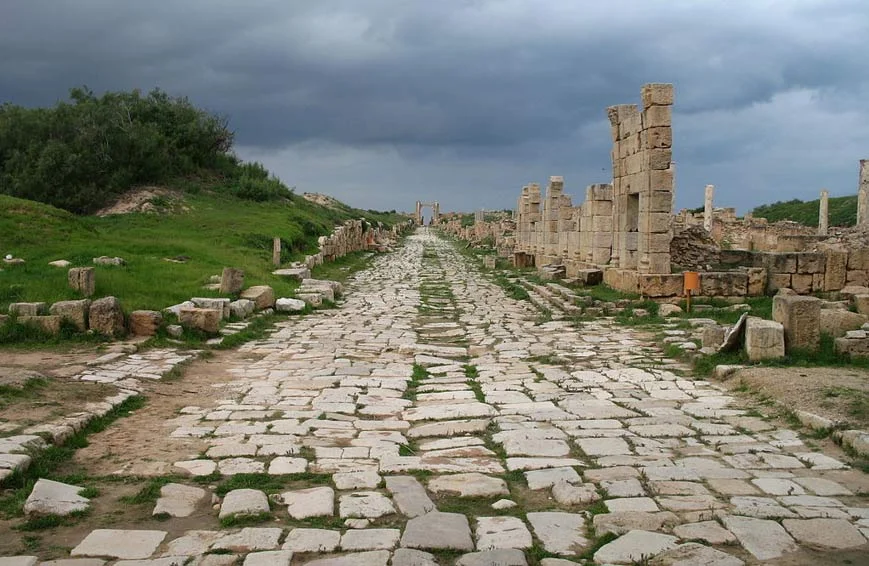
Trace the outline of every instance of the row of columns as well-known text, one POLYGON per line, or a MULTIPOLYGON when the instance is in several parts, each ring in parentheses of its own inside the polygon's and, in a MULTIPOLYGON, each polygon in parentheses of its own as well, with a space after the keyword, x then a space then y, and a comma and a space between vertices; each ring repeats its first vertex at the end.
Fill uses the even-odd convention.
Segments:
MULTIPOLYGON (((869 160, 860 160, 856 226, 869 230, 869 160)), ((818 236, 827 236, 829 229, 829 193, 826 188, 820 191, 818 236)), ((706 185, 705 190, 703 227, 707 232, 711 232, 713 224, 713 211, 714 185, 706 185)))

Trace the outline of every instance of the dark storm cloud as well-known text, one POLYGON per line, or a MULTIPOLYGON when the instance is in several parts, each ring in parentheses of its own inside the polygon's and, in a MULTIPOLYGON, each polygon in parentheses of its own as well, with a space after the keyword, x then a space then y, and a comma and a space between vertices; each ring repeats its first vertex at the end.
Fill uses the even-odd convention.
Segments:
POLYGON ((432 3, 391 0, 118 2, 109 0, 7 0, 0 10, 0 99, 26 105, 48 104, 63 96, 70 86, 85 84, 96 90, 158 87, 230 116, 242 156, 260 159, 298 190, 324 190, 361 205, 401 209, 416 191, 456 208, 511 206, 520 185, 555 174, 565 175, 569 192, 578 196, 586 184, 608 180, 609 140, 605 106, 638 102, 639 87, 646 82, 675 82, 677 90, 675 129, 679 204, 696 206, 703 185, 710 181, 720 186, 718 203, 743 207, 781 197, 811 197, 824 184, 835 194, 853 192, 853 164, 869 146, 869 133, 854 130, 853 119, 866 123, 869 68, 864 53, 869 52, 869 9, 864 0, 789 0, 714 2, 624 0, 604 3, 573 0, 444 0, 432 3), (788 182, 784 195, 775 182, 788 182))

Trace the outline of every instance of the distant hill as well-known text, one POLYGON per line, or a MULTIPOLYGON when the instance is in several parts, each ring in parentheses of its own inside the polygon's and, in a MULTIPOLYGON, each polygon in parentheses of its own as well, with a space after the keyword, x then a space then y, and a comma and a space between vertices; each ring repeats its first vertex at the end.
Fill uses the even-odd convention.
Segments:
MULTIPOLYGON (((819 199, 808 201, 802 201, 798 199, 787 201, 781 201, 756 207, 752 212, 755 217, 765 217, 771 222, 783 220, 791 220, 807 226, 814 227, 818 226, 819 212, 819 199)), ((829 202, 829 223, 831 227, 837 226, 844 227, 856 225, 857 195, 841 197, 830 197, 829 202)))

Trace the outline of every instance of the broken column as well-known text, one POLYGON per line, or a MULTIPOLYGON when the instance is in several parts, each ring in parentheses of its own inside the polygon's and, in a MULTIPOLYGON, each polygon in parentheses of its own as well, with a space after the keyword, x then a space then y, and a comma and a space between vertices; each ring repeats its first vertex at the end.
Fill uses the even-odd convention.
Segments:
POLYGON ((708 233, 712 231, 713 221, 713 209, 714 185, 706 185, 704 199, 704 216, 703 225, 706 232, 708 233))
POLYGON ((825 189, 820 192, 819 211, 818 235, 825 236, 828 234, 828 191, 825 189))
POLYGON ((775 295, 773 302, 773 320, 782 324, 784 328, 785 338, 785 345, 788 351, 795 349, 810 350, 817 350, 820 344, 820 314, 821 300, 815 297, 795 295, 775 295))
POLYGON ((95 269, 92 267, 82 267, 78 268, 73 268, 68 271, 68 283, 71 288, 86 297, 92 296, 95 291, 95 269))
POLYGON ((869 160, 860 160, 859 165, 858 197, 857 226, 859 228, 869 229, 869 160))

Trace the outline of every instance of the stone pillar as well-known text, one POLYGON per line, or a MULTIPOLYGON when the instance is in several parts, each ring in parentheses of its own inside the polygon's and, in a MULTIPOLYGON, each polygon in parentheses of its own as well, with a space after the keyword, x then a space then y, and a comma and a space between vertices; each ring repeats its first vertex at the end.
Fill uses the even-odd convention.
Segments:
POLYGON ((417 201, 416 204, 415 218, 417 225, 421 225, 422 223, 422 206, 420 201, 417 201))
POLYGON ((707 233, 712 232, 713 220, 713 209, 714 185, 706 185, 705 189, 704 208, 704 228, 707 233))
POLYGON ((279 267, 281 263, 281 239, 278 237, 273 237, 273 252, 272 259, 274 267, 279 267))
POLYGON ((819 212, 818 236, 827 236, 828 232, 828 191, 825 189, 820 192, 819 212))
POLYGON ((857 226, 865 229, 869 229, 869 160, 860 160, 859 165, 858 199, 857 222, 857 226))

